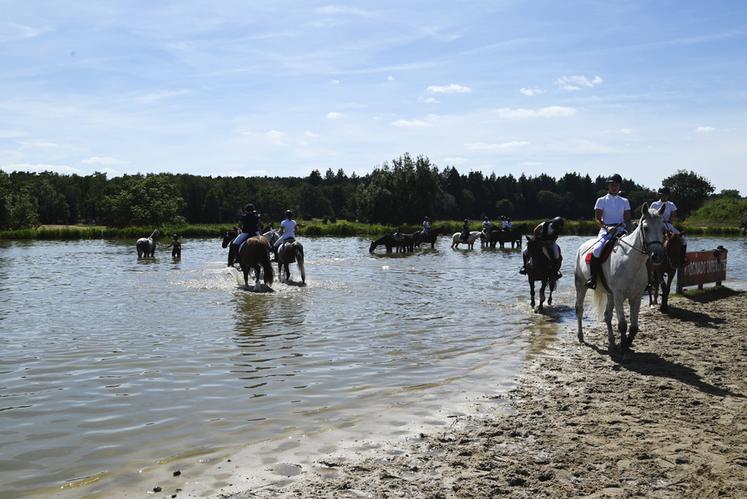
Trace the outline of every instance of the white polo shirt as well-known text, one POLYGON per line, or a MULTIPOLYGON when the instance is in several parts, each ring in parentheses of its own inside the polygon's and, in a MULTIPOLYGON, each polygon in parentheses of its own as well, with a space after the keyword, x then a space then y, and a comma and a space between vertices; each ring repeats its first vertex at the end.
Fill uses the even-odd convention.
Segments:
POLYGON ((662 216, 663 220, 666 222, 670 222, 671 218, 672 211, 677 211, 677 207, 672 201, 668 201, 664 202, 660 200, 658 200, 651 203, 650 208, 656 210, 660 209, 663 204, 667 206, 666 207, 662 216))
POLYGON ((284 239, 295 238, 296 223, 294 220, 284 219, 280 224, 283 230, 283 234, 282 235, 284 239))
POLYGON ((612 195, 608 193, 604 196, 598 198, 595 204, 595 210, 599 209, 603 211, 602 220, 605 225, 616 225, 624 223, 624 212, 631 210, 628 199, 625 198, 618 195, 612 195))

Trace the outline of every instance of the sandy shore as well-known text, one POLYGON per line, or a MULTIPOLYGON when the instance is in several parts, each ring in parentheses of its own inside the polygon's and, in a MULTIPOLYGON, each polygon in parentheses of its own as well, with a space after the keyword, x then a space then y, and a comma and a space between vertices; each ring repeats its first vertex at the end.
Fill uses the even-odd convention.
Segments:
POLYGON ((600 322, 585 328, 588 345, 578 345, 574 325, 570 325, 538 356, 531 358, 516 388, 508 394, 508 411, 482 419, 464 417, 448 430, 432 435, 423 434, 402 446, 402 454, 363 459, 333 458, 321 461, 286 485, 265 487, 230 496, 235 499, 253 497, 479 497, 503 496, 524 497, 548 496, 747 497, 747 294, 725 290, 695 299, 673 297, 669 316, 650 310, 642 311, 641 332, 636 339, 632 363, 621 365, 611 358, 606 348, 606 334, 600 322))

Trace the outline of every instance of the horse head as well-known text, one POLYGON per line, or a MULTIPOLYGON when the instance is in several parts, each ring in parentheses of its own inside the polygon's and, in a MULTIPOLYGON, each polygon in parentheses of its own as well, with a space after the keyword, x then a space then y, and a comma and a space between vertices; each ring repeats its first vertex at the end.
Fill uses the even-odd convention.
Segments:
POLYGON ((639 228, 642 234, 644 249, 650 258, 653 266, 662 265, 664 258, 664 239, 665 225, 662 217, 666 207, 665 205, 658 209, 649 209, 648 203, 644 203, 641 210, 642 214, 639 224, 639 228))
POLYGON ((235 227, 234 229, 230 230, 224 232, 222 236, 223 237, 222 244, 222 248, 225 248, 236 238, 237 234, 235 227))
POLYGON ((377 242, 372 240, 369 249, 369 253, 373 253, 375 249, 377 246, 377 242))

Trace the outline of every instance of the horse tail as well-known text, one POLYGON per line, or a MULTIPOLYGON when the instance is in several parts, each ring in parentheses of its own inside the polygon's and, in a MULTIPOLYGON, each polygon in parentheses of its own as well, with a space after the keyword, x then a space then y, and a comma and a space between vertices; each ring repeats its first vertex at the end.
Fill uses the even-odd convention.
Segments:
POLYGON ((609 298, 608 294, 604 287, 598 283, 597 287, 593 290, 592 295, 592 312, 596 319, 601 320, 604 318, 604 313, 607 306, 607 301, 609 298))
POLYGON ((264 283, 268 286, 273 285, 273 270, 269 254, 263 249, 260 256, 260 263, 263 269, 264 283))

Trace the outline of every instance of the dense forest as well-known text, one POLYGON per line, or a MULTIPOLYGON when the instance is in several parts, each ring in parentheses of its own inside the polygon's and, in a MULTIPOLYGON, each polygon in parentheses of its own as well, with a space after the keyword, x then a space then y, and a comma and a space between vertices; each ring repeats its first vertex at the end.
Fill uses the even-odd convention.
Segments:
MULTIPOLYGON (((480 172, 461 173, 451 165, 440 171, 427 157, 405 154, 363 176, 330 170, 323 174, 315 169, 308 177, 220 177, 174 174, 126 175, 109 179, 103 172, 85 176, 52 173, 0 172, 0 228, 11 229, 37 226, 41 224, 94 224, 115 227, 172 223, 233 223, 239 218, 241 207, 252 201, 267 221, 282 219, 284 210, 292 209, 298 218, 342 219, 385 224, 419 223, 426 214, 436 220, 508 216, 517 219, 534 219, 558 216, 581 220, 591 218, 595 199, 606 192, 606 177, 568 173, 557 179, 543 174, 538 176, 486 175, 480 172)), ((692 172, 679 171, 662 182, 673 191, 672 197, 684 215, 697 208, 714 192, 707 180, 692 172)), ((624 177, 622 188, 634 208, 657 197, 656 192, 624 177)))

